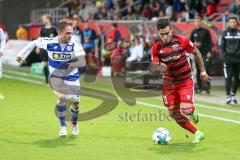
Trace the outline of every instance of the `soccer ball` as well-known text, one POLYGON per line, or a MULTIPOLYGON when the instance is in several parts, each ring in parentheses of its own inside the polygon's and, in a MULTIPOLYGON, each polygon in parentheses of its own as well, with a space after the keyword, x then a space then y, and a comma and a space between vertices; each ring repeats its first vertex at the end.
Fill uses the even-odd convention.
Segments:
POLYGON ((157 128, 154 132, 152 136, 153 141, 157 144, 168 144, 171 139, 171 135, 169 131, 167 130, 169 129, 163 128, 157 128))

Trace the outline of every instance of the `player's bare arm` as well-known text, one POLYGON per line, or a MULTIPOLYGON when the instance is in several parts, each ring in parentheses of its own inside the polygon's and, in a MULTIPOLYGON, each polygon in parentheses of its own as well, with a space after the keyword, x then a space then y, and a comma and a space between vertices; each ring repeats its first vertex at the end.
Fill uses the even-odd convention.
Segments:
POLYGON ((166 71, 167 69, 167 65, 163 63, 159 62, 161 63, 153 62, 155 63, 151 63, 150 67, 150 71, 152 74, 157 75, 166 71))
POLYGON ((16 57, 16 61, 20 63, 22 63, 26 60, 25 59, 30 53, 37 45, 37 40, 33 40, 35 41, 32 41, 25 46, 16 57))
POLYGON ((73 69, 81 67, 86 66, 86 60, 85 55, 83 55, 75 57, 78 59, 76 61, 69 63, 69 69, 73 69))
POLYGON ((206 72, 204 65, 203 59, 200 52, 197 48, 198 47, 194 47, 194 48, 193 52, 195 56, 195 60, 196 60, 199 67, 201 74, 200 72, 200 77, 202 81, 207 82, 211 80, 211 77, 209 76, 208 75, 206 72))

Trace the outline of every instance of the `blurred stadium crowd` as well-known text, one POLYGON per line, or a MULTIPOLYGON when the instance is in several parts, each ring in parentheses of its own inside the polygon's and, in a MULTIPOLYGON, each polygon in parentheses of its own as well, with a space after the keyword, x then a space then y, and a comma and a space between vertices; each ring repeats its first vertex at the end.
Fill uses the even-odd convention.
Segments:
POLYGON ((79 18, 83 20, 93 19, 96 20, 132 20, 147 19, 151 19, 164 16, 168 16, 173 21, 188 21, 189 19, 193 19, 196 15, 200 15, 203 17, 212 15, 216 13, 229 13, 240 14, 239 0, 97 0, 93 1, 79 0, 69 0, 61 7, 65 7, 68 9, 70 17, 79 18))
MULTIPOLYGON (((112 65, 113 75, 122 75, 124 67, 129 67, 131 71, 136 69, 136 67, 131 65, 130 62, 144 62, 149 63, 151 58, 150 53, 151 45, 158 36, 155 29, 154 22, 158 17, 168 16, 172 20, 175 31, 178 34, 184 34, 190 37, 190 35, 194 28, 194 23, 191 22, 197 16, 202 17, 206 28, 211 29, 212 40, 213 45, 212 50, 212 54, 218 54, 218 49, 217 42, 220 34, 225 28, 224 20, 225 16, 218 16, 224 14, 240 14, 240 0, 66 0, 58 8, 66 8, 68 12, 68 18, 75 20, 74 36, 80 39, 87 54, 89 63, 93 62, 98 65, 103 65, 108 66, 112 65), (178 25, 183 22, 190 22, 187 32, 185 27, 178 25), (217 28, 212 22, 220 22, 217 28), (139 24, 137 20, 143 20, 139 24), (148 22, 147 25, 143 22, 148 22), (98 57, 98 61, 97 59, 93 57, 98 57)), ((47 23, 41 18, 42 24, 38 24, 38 28, 36 31, 32 24, 24 25, 20 24, 16 32, 17 39, 22 40, 30 40, 38 38, 40 35, 40 29, 44 27, 47 23)), ((27 65, 40 61, 41 59, 36 52, 40 52, 35 50, 29 57, 27 60, 27 65)), ((0 26, 4 30, 7 35, 7 30, 2 23, 0 26)), ((217 59, 216 63, 220 64, 218 55, 217 59)), ((50 15, 50 19, 55 18, 50 15)), ((215 74, 223 74, 222 73, 212 73, 215 74)))

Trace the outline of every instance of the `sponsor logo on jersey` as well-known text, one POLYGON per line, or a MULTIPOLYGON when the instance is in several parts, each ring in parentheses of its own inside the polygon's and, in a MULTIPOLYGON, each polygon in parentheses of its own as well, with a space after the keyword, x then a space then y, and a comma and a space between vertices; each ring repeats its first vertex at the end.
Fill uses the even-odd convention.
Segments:
POLYGON ((191 100, 191 95, 186 95, 186 99, 188 100, 191 100))
POLYGON ((176 60, 180 58, 182 56, 178 55, 174 55, 176 56, 167 57, 169 58, 163 58, 162 60, 163 62, 167 62, 172 60, 176 60))
POLYGON ((179 45, 177 44, 176 44, 172 46, 173 50, 176 51, 179 49, 179 45))
POLYGON ((64 54, 57 53, 53 53, 53 59, 58 60, 67 60, 71 59, 71 54, 66 54, 62 53, 64 54))

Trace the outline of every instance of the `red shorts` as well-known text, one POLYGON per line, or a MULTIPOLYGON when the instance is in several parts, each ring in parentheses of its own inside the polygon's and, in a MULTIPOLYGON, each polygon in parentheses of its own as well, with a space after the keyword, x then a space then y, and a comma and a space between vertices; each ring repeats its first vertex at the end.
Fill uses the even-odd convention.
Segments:
POLYGON ((194 84, 193 79, 189 79, 185 81, 180 83, 175 84, 169 83, 169 84, 164 82, 163 85, 163 101, 165 106, 168 107, 182 103, 189 103, 193 104, 194 100, 194 84))

